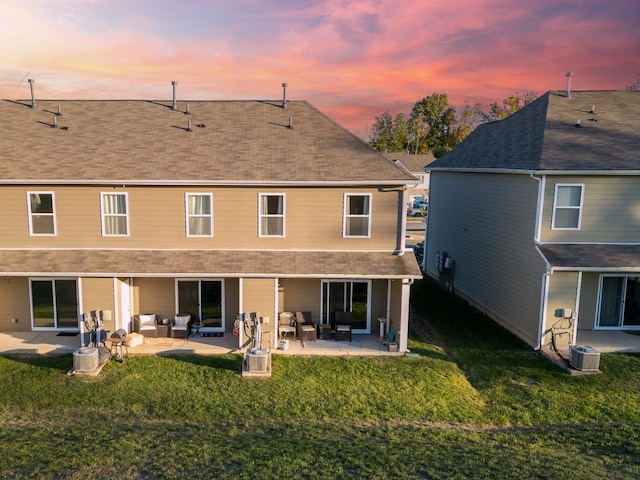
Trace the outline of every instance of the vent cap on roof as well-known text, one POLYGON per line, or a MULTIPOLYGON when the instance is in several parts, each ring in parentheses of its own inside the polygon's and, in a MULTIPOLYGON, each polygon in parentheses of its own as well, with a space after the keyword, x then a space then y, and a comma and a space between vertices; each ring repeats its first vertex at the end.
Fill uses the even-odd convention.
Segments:
POLYGON ((573 72, 568 72, 564 75, 567 77, 567 98, 571 99, 571 77, 573 76, 573 72))
POLYGON ((30 86, 31 100, 31 108, 35 109, 36 107, 36 105, 34 93, 34 89, 33 85, 35 82, 35 80, 30 78, 29 80, 28 78, 28 82, 30 86))
POLYGON ((171 82, 173 93, 172 110, 177 110, 176 93, 176 91, 177 81, 173 81, 171 82))
POLYGON ((282 83, 283 91, 283 95, 282 108, 285 109, 287 108, 286 99, 286 93, 287 83, 282 83))

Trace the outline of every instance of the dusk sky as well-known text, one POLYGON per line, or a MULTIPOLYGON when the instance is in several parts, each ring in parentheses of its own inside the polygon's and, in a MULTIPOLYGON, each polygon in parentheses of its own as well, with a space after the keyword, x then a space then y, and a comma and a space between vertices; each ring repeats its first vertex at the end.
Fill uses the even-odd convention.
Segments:
POLYGON ((566 90, 566 71, 573 71, 571 90, 623 89, 640 75, 640 2, 636 0, 453 0, 443 1, 421 0, 230 0, 0 0, 0 99, 29 99, 28 77, 35 79, 36 97, 43 99, 139 99, 172 100, 171 80, 178 81, 177 100, 282 99, 282 82, 288 82, 287 98, 308 101, 361 137, 383 112, 408 114, 416 101, 435 92, 448 94, 450 103, 458 108, 478 102, 486 106, 516 92, 566 90))

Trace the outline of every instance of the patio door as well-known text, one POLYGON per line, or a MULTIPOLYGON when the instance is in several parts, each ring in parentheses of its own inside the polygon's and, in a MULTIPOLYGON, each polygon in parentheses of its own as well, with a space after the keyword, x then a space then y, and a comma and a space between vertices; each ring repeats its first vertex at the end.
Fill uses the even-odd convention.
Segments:
POLYGON ((31 279, 30 286, 33 330, 79 330, 78 298, 77 279, 46 279, 31 279))
POLYGON ((358 334, 370 334, 370 311, 371 281, 342 281, 324 280, 322 283, 322 323, 330 323, 334 329, 335 323, 335 311, 348 311, 352 312, 352 323, 353 333, 358 334))
POLYGON ((202 332, 224 332, 225 328, 224 307, 224 286, 222 280, 211 280, 196 279, 192 280, 177 280, 177 299, 178 313, 190 313, 192 320, 201 321, 203 325, 202 332))
POLYGON ((602 275, 600 281, 597 323, 597 328, 604 329, 640 329, 640 277, 622 276, 608 276, 602 275))

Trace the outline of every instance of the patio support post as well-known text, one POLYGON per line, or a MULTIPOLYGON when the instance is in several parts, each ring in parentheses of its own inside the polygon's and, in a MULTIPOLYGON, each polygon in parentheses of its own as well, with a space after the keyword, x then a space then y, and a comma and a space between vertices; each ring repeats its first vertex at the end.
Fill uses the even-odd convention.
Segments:
POLYGON ((401 314, 398 344, 398 350, 401 352, 406 352, 407 348, 408 330, 410 305, 409 301, 410 297, 410 287, 412 283, 412 279, 403 279, 401 289, 401 314))

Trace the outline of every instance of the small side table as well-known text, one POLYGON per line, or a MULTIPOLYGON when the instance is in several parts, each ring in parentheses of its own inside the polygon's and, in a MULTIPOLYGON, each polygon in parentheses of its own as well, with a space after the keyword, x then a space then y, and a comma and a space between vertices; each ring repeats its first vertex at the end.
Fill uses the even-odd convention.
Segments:
POLYGON ((160 325, 157 325, 157 336, 160 337, 164 338, 169 337, 169 325, 162 324, 158 324, 160 325))
POLYGON ((194 336, 195 335, 202 336, 202 335, 199 329, 203 327, 203 323, 201 322, 196 322, 191 325, 191 329, 194 336))
POLYGON ((317 324, 318 339, 331 339, 331 325, 327 323, 323 324, 317 324))

